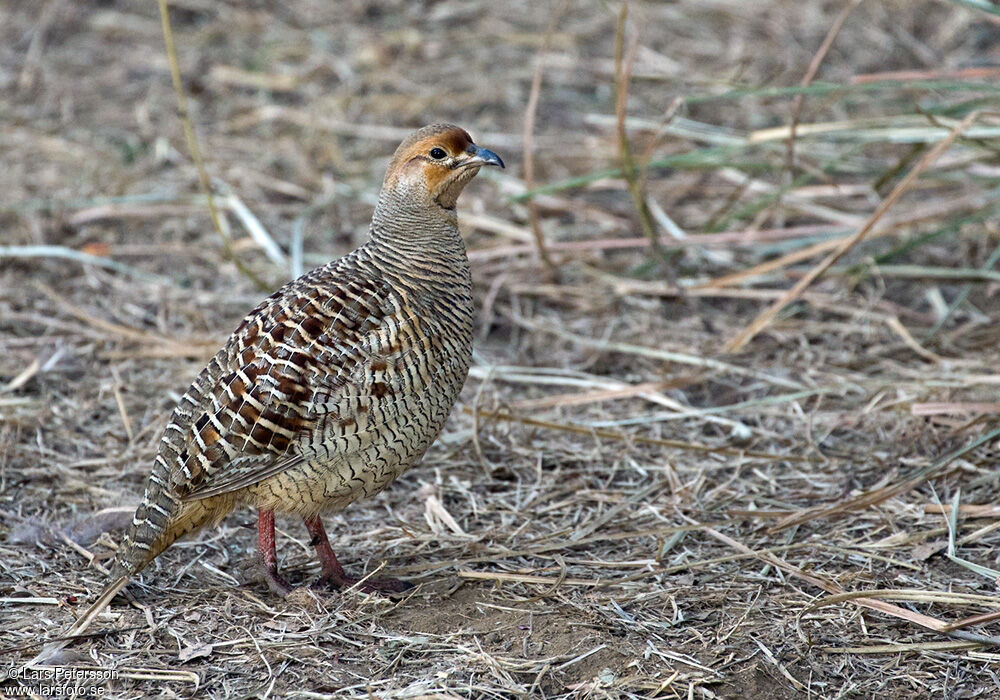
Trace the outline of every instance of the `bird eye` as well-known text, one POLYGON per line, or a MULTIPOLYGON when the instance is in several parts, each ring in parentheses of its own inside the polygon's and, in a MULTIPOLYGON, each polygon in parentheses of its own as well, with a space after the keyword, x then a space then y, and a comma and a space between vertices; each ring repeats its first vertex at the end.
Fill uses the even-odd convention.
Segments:
POLYGON ((447 154, 443 148, 436 147, 430 150, 430 156, 435 159, 440 160, 445 158, 447 154))

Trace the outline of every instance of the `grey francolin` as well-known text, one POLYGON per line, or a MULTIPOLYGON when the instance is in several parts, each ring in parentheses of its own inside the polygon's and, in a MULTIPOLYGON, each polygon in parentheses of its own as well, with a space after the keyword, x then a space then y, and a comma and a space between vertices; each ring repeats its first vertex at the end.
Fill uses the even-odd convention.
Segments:
MULTIPOLYGON (((240 504, 258 508, 258 547, 269 587, 283 595, 292 589, 279 574, 275 550, 274 511, 302 516, 322 566, 321 582, 340 587, 358 582, 339 566, 319 516, 378 493, 418 460, 438 436, 467 377, 472 351, 473 311, 469 262, 457 224, 455 200, 483 165, 504 167, 499 155, 475 145, 466 131, 452 124, 434 124, 414 132, 397 149, 388 168, 371 223, 369 240, 356 250, 285 285, 251 311, 182 397, 167 425, 140 504, 111 566, 111 580, 96 601, 69 631, 70 636, 82 632, 129 580, 178 538, 215 523, 240 504)), ((370 580, 363 583, 365 590, 402 591, 410 585, 390 580, 370 580)))

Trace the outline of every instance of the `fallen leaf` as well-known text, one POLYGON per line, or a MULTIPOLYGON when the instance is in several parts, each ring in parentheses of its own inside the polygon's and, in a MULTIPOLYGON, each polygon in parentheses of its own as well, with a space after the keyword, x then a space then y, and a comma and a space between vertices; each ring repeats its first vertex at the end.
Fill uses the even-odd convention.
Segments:
POLYGON ((210 656, 213 652, 214 648, 212 644, 196 644, 181 649, 178 654, 178 659, 181 663, 185 663, 194 659, 206 657, 210 656))

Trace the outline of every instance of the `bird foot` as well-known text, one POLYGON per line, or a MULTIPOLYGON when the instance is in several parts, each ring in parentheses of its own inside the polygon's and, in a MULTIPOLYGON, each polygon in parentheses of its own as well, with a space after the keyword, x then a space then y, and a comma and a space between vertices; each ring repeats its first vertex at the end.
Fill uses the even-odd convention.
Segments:
POLYGON ((367 578, 350 576, 345 574, 324 574, 312 587, 338 590, 357 586, 358 590, 368 593, 375 593, 387 595, 404 593, 414 588, 413 584, 401 580, 389 578, 367 578))
POLYGON ((266 567, 263 570, 265 580, 270 590, 276 595, 283 598, 288 596, 295 588, 275 570, 273 571, 266 567))

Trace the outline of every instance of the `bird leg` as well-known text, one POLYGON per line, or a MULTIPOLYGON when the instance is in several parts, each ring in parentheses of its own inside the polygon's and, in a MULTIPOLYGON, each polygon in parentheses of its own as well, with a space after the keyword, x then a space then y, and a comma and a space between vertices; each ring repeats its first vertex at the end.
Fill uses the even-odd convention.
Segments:
MULTIPOLYGON (((344 588, 352 586, 358 583, 360 579, 346 574, 333 551, 321 520, 319 516, 303 518, 322 566, 320 580, 316 583, 328 585, 335 588, 344 588)), ((413 585, 404 581, 388 578, 372 579, 368 578, 358 587, 365 592, 392 593, 400 593, 413 588, 413 585)))
POLYGON ((270 589, 276 594, 283 597, 287 595, 292 591, 292 587, 278 572, 277 560, 275 548, 275 527, 273 510, 258 509, 258 550, 266 581, 270 589))

